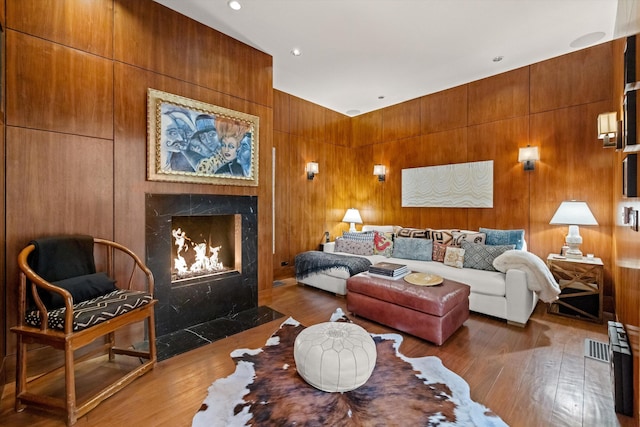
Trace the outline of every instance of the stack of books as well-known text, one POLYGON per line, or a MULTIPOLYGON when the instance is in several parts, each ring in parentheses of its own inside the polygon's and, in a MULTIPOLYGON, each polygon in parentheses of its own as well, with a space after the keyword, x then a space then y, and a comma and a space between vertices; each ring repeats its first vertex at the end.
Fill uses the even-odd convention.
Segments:
POLYGON ((395 280, 407 275, 410 271, 406 265, 387 262, 379 262, 369 267, 369 274, 376 276, 382 277, 395 280))

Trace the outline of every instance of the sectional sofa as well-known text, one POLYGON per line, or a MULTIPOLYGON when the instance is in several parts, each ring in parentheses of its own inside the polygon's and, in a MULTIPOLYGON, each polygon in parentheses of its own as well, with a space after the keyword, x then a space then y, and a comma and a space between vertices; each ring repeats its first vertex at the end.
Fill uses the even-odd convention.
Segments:
MULTIPOLYGON (((365 226, 359 236, 353 236, 364 240, 349 240, 347 233, 335 241, 324 245, 324 252, 331 254, 328 265, 305 272, 297 268, 296 275, 298 283, 316 287, 340 295, 346 295, 346 280, 359 270, 353 271, 336 261, 345 257, 365 257, 372 264, 383 261, 407 265, 412 271, 436 274, 448 279, 466 284, 470 287, 469 306, 472 311, 503 319, 514 325, 525 326, 537 303, 539 292, 548 303, 558 297, 559 288, 543 262, 536 256, 527 252, 523 230, 498 230, 482 229, 475 231, 419 229, 414 228, 408 229, 395 226, 365 226), (368 252, 368 244, 365 235, 370 233, 375 236, 373 253, 368 252), (496 258, 500 271, 496 271, 493 265, 496 258), (447 255, 449 260, 443 260, 440 255, 447 255), (456 254, 451 257, 449 251, 456 254), (509 237, 514 243, 509 244, 509 237)), ((322 258, 320 251, 316 256, 322 258)))

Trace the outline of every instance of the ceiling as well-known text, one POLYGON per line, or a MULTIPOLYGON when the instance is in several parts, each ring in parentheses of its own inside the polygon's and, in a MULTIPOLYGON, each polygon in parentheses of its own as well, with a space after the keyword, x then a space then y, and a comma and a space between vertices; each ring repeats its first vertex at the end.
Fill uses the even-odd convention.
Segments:
POLYGON ((354 116, 504 72, 628 35, 640 32, 640 1, 636 0, 239 0, 243 8, 235 11, 228 7, 227 0, 154 0, 159 3, 266 53, 273 57, 273 87, 279 90, 349 116, 354 116), (301 51, 301 56, 292 56, 294 47, 301 51))

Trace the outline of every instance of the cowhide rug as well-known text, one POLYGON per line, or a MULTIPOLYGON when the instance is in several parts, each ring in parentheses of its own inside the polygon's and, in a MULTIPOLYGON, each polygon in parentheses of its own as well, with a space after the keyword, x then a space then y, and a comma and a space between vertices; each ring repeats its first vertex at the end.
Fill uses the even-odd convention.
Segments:
MULTIPOLYGON (((192 427, 237 426, 253 425, 261 426, 507 426, 500 418, 482 405, 471 400, 469 386, 461 377, 444 367, 440 359, 434 356, 409 358, 398 352, 403 338, 397 334, 372 335, 377 347, 377 362, 371 377, 363 386, 345 393, 327 393, 314 388, 305 382, 295 369, 293 347, 296 336, 305 328, 292 318, 288 318, 268 340, 262 349, 240 349, 230 353, 237 366, 235 372, 228 377, 216 380, 208 389, 208 395, 193 419, 192 427)), ((331 321, 349 321, 339 308, 332 317, 331 321)))

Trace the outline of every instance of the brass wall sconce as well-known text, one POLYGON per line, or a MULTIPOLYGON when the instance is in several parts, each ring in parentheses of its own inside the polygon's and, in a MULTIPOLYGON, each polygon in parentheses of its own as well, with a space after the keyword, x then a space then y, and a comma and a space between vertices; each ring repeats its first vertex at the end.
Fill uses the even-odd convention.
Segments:
POLYGON ((618 130, 617 116, 617 112, 609 112, 607 113, 603 113, 598 115, 598 138, 603 140, 603 148, 616 148, 616 138, 618 130))
POLYGON ((535 161, 540 160, 539 149, 536 147, 526 146, 528 147, 523 147, 519 149, 518 162, 524 163, 524 170, 529 171, 534 170, 535 166, 535 161))
POLYGON ((378 165, 374 165, 373 174, 377 176, 378 177, 378 181, 383 182, 385 181, 386 177, 386 168, 384 165, 376 164, 378 165))

